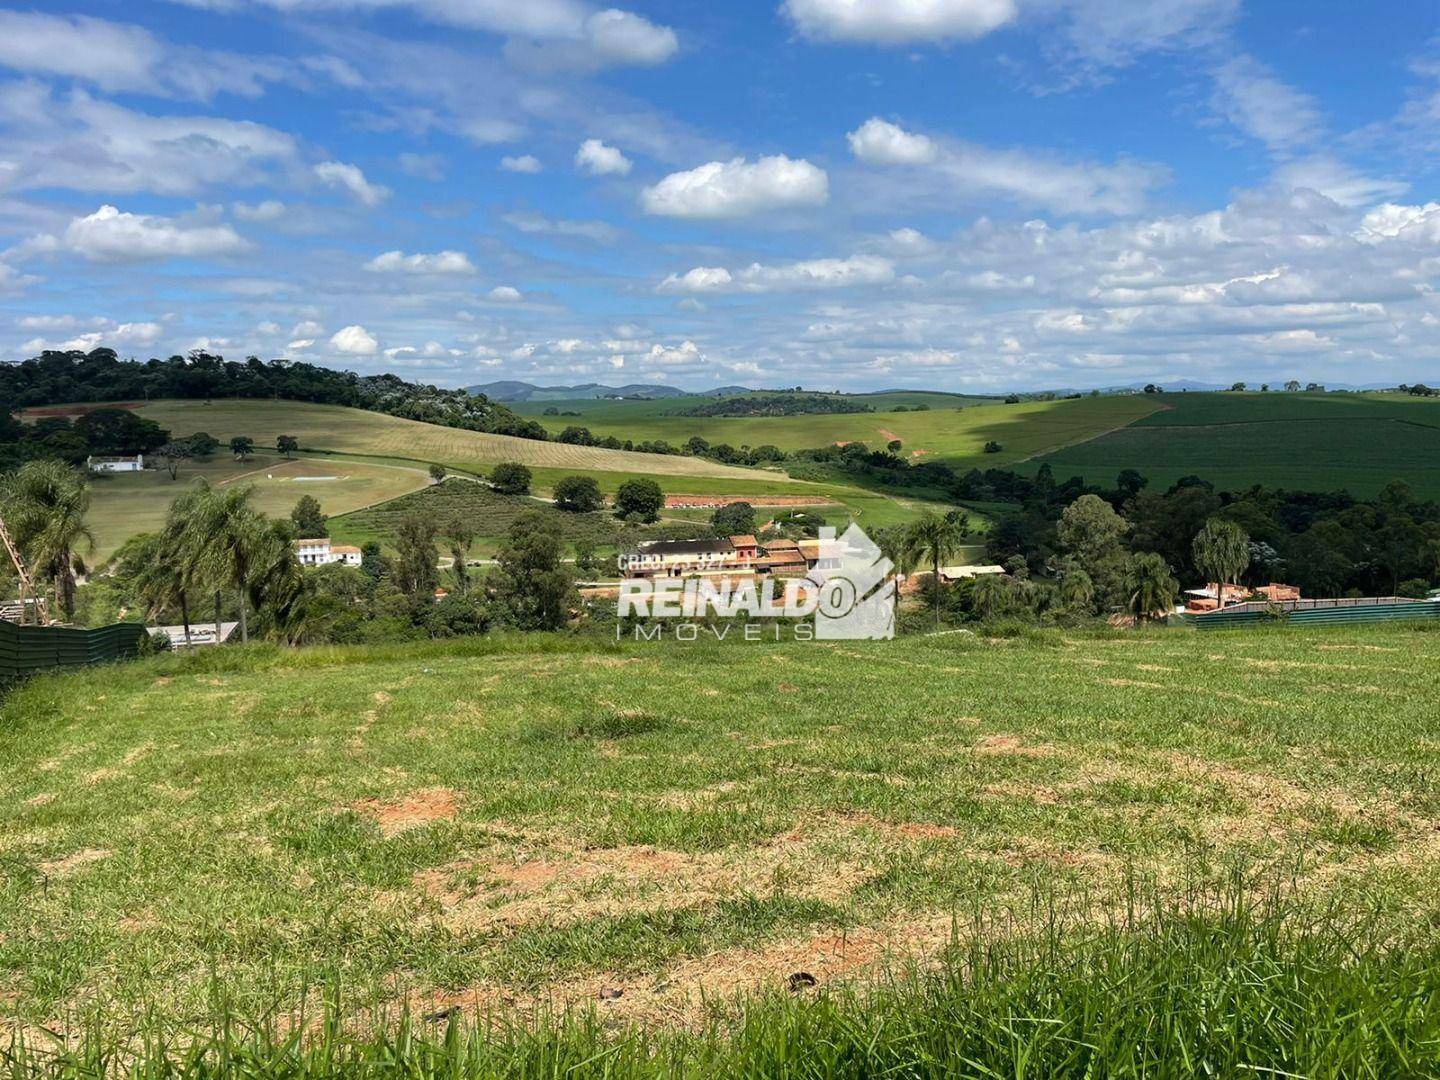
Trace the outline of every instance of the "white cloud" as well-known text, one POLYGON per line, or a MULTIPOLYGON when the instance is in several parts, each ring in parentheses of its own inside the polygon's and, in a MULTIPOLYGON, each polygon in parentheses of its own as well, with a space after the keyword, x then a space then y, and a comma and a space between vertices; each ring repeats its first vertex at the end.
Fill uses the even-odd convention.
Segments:
POLYGON ((330 340, 330 346, 338 352, 353 355, 374 355, 378 349, 378 340, 361 325, 350 325, 335 333, 330 340))
POLYGON ((1243 132, 1257 139, 1273 150, 1287 151, 1309 142, 1320 132, 1322 125, 1318 106, 1314 99, 1283 82, 1269 69, 1249 55, 1241 54, 1224 63, 1215 71, 1216 89, 1213 104, 1219 113, 1243 132))
POLYGON ((670 60, 679 49, 678 39, 670 28, 654 24, 633 13, 616 9, 608 9, 593 13, 586 18, 578 35, 572 40, 553 40, 537 43, 514 40, 507 43, 505 53, 508 59, 522 66, 544 70, 591 71, 614 66, 657 66, 670 60))
POLYGON ((398 166, 408 175, 433 182, 443 181, 445 177, 445 159, 439 154, 420 154, 409 152, 402 152, 397 159, 398 166))
POLYGON ((289 162, 298 148, 292 136, 257 123, 199 116, 152 116, 99 100, 78 89, 58 102, 47 87, 35 82, 0 84, 0 129, 5 130, 3 179, 11 190, 52 187, 113 194, 146 191, 169 195, 191 195, 206 188, 241 181, 255 185, 265 174, 267 166, 289 162))
POLYGON ((1440 245, 1440 203, 1431 202, 1423 205, 1401 205, 1386 203, 1376 207, 1365 214, 1355 235, 1356 239, 1372 244, 1397 239, 1431 245, 1440 245))
POLYGON ((584 141, 579 147, 575 156, 575 164, 577 168, 590 175, 626 175, 631 171, 632 163, 619 149, 605 144, 602 140, 592 138, 584 141))
POLYGON ((914 196, 952 205, 956 195, 1007 197, 1022 205, 1069 213, 1127 214, 1141 208, 1149 189, 1163 179, 1163 170, 1127 160, 1111 164, 1063 161, 1022 150, 1000 150, 952 139, 936 139, 908 132, 892 123, 874 117, 848 136, 853 154, 865 163, 893 167, 921 180, 919 185, 912 185, 914 196))
POLYGON ((575 221, 563 219, 554 219, 535 213, 517 211, 504 215, 502 220, 522 233, 533 235, 549 235, 567 237, 580 237, 600 243, 611 243, 618 239, 620 231, 605 221, 575 221))
POLYGON ((515 303, 523 300, 523 294, 513 286, 503 285, 493 288, 488 294, 489 299, 496 302, 509 303, 515 303))
POLYGON ((461 275, 475 273, 475 268, 466 254, 451 250, 430 254, 419 253, 408 255, 395 249, 377 256, 365 264, 364 270, 379 273, 402 273, 432 275, 461 275))
POLYGON ((309 349, 315 345, 315 339, 297 339, 289 342, 285 347, 287 352, 301 352, 309 349))
POLYGON ((324 333, 324 325, 312 320, 306 320, 298 323, 291 329, 290 336, 297 338, 316 338, 324 333))
POLYGON ((537 174, 544 170, 540 161, 533 155, 526 154, 517 156, 506 156, 501 159, 501 168, 510 172, 522 174, 537 174))
POLYGON ((667 346, 657 343, 652 346, 650 350, 641 356, 642 365, 652 368, 699 368, 705 365, 707 357, 692 340, 685 340, 676 346, 667 346))
POLYGON ((376 207, 388 197, 390 193, 386 187, 369 182, 360 168, 355 165, 332 161, 314 165, 314 174, 328 186, 342 189, 348 192, 359 202, 368 207, 376 207))
POLYGON ((269 222, 277 220, 285 214, 285 204, 273 198, 254 205, 241 202, 235 203, 232 209, 235 217, 243 221, 260 222, 269 222))
POLYGON ((785 0, 780 9, 806 37, 828 41, 845 41, 888 45, 973 39, 981 37, 1012 21, 1018 13, 1014 0, 785 0))
POLYGON ((933 163, 939 154, 934 142, 925 135, 908 133, 896 125, 878 118, 871 118, 847 136, 852 153, 859 159, 868 163, 890 165, 921 165, 933 163))
POLYGON ((742 157, 726 162, 711 162, 689 171, 672 173, 641 193, 641 205, 650 214, 673 217, 711 219, 739 217, 761 212, 824 205, 828 200, 828 178, 824 170, 803 159, 794 160, 783 156, 763 157, 752 164, 742 157))
POLYGON ((1322 154, 1285 164, 1275 174, 1275 184, 1283 189, 1311 189, 1344 206, 1357 207, 1383 200, 1394 199, 1406 193, 1411 185, 1404 182, 1365 176, 1354 167, 1322 154))
POLYGON ((697 267, 682 275, 670 275, 658 286, 658 291, 666 293, 706 293, 737 291, 756 293, 789 290, 828 289, 885 284, 894 279, 894 266, 888 259, 868 255, 857 255, 844 259, 818 259, 773 266, 755 263, 733 274, 722 267, 697 267))
POLYGON ((231 255, 247 250, 249 246, 229 225, 183 225, 171 219, 122 212, 112 205, 104 205, 93 214, 72 220, 63 235, 66 247, 94 262, 130 262, 177 257, 188 258, 231 255))

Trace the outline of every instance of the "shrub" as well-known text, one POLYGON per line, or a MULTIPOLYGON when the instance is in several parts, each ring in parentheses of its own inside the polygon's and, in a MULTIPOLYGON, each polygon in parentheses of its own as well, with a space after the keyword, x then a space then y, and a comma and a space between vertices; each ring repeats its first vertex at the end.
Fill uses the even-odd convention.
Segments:
POLYGON ((489 478, 494 489, 502 494, 521 495, 527 494, 531 491, 532 473, 528 468, 521 464, 513 462, 501 462, 492 469, 489 478))
POLYGON ((555 505, 560 509, 573 512, 591 512, 601 509, 604 504, 604 499, 597 482, 592 477, 570 476, 561 479, 555 486, 554 493, 555 505))

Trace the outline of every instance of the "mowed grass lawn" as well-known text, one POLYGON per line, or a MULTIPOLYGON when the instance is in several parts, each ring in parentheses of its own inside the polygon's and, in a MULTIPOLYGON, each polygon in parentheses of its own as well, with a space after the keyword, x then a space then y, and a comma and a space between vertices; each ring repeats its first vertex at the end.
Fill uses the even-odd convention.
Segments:
POLYGON ((216 485, 247 484, 254 486, 254 506, 273 517, 285 517, 304 494, 315 497, 327 515, 340 515, 409 493, 430 482, 423 467, 374 463, 341 458, 284 458, 272 452, 258 454, 244 462, 237 462, 225 447, 208 460, 184 462, 175 481, 164 469, 149 469, 139 474, 97 474, 90 477, 91 509, 86 521, 96 539, 91 561, 98 566, 136 533, 157 531, 163 524, 171 502, 200 477, 216 485))
POLYGON ((1393 479, 1404 479, 1422 497, 1440 497, 1440 402, 1395 395, 1251 393, 1161 394, 1164 408, 1122 430, 1054 452, 1030 464, 1031 470, 1048 461, 1059 480, 1077 474, 1094 483, 1110 484, 1122 469, 1138 469, 1156 487, 1166 487, 1184 475, 1199 475, 1223 489, 1243 490, 1257 483, 1276 488, 1322 491, 1347 490, 1358 496, 1372 496, 1393 479))
POLYGON ((411 459, 474 471, 486 471, 499 461, 515 461, 532 466, 580 471, 613 472, 641 475, 715 477, 743 480, 755 477, 755 472, 688 457, 637 454, 465 431, 355 409, 297 402, 217 400, 213 402, 168 400, 149 403, 135 410, 179 436, 205 430, 225 443, 234 435, 250 435, 259 446, 274 446, 277 435, 295 435, 303 448, 411 459))
POLYGON ((1273 872, 1313 898, 1366 894, 1376 919, 1395 918, 1414 931, 1440 912, 1440 718, 1429 673, 1440 660, 1440 632, 1387 630, 1055 633, 996 640, 961 634, 880 644, 618 645, 561 638, 476 641, 374 649, 230 650, 37 679, 6 696, 0 711, 0 1002, 19 1025, 52 1025, 97 1007, 118 1026, 152 1006, 160 1019, 202 1020, 218 1008, 217 983, 240 1015, 291 1010, 337 984, 351 1003, 512 1014, 540 1003, 595 1002, 602 986, 622 993, 598 1004, 609 1014, 668 1023, 696 1020, 705 996, 782 986, 800 970, 825 984, 866 975, 891 959, 935 953, 977 912, 998 925, 1024 926, 1034 896, 1083 895, 1100 916, 1119 907, 1136 879, 1163 889, 1248 868, 1261 892, 1273 872))
POLYGON ((879 449, 896 437, 903 442, 903 452, 915 458, 936 459, 963 466, 997 467, 1095 437, 1140 419, 1158 407, 1152 396, 1104 396, 1046 402, 992 403, 918 411, 804 415, 785 417, 691 417, 660 414, 661 408, 674 408, 673 402, 599 403, 580 417, 536 416, 550 430, 557 433, 570 425, 587 426, 595 435, 644 440, 662 439, 678 446, 697 434, 710 442, 744 446, 774 445, 786 451, 857 441, 879 449), (986 442, 1000 442, 1001 453, 984 454, 986 442))

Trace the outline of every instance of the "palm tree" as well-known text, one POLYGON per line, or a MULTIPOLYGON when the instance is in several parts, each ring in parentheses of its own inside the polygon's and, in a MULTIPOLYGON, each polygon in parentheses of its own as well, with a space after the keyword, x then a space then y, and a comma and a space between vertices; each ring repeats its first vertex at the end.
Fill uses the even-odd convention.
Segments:
POLYGON ((909 541, 908 530, 902 525, 878 531, 875 541, 882 555, 891 562, 894 587, 892 595, 892 626, 898 628, 898 611, 900 595, 900 578, 907 575, 914 569, 915 561, 914 553, 909 541))
POLYGON ((1196 536, 1192 548, 1196 567, 1208 578, 1217 582, 1217 610, 1224 608, 1224 588, 1227 583, 1238 580, 1250 563, 1249 538, 1243 529, 1233 522, 1212 517, 1196 536))
MULTIPOLYGON (((184 508, 188 515, 184 529, 185 537, 183 547, 193 575, 235 588, 238 595, 239 619, 242 643, 248 643, 247 595, 260 564, 265 562, 270 541, 266 519, 249 504, 253 488, 247 485, 216 489, 201 481, 189 495, 184 508)), ((221 598, 216 590, 216 637, 220 636, 221 598)))
POLYGON ((262 520, 262 526, 251 553, 251 572, 246 588, 252 605, 256 611, 264 610, 275 632, 287 640, 293 641, 298 628, 304 620, 307 580, 295 556, 293 542, 293 528, 288 521, 266 521, 262 520))
POLYGON ((1010 598, 1010 591, 1004 579, 998 575, 990 574, 981 576, 975 579, 972 596, 975 611, 985 620, 993 618, 1005 608, 1010 598))
POLYGON ((186 649, 192 645, 189 620, 186 582, 181 566, 171 558, 167 546, 167 538, 163 534, 141 534, 125 544, 116 556, 122 574, 131 578, 136 595, 145 605, 147 621, 153 619, 164 609, 174 603, 180 607, 186 649))
POLYGON ((1179 590, 1179 586, 1163 557, 1156 553, 1142 552, 1131 556, 1126 566, 1125 587, 1129 597, 1129 607, 1139 620, 1143 621, 1167 614, 1174 606, 1179 590))
POLYGON ((1095 590, 1093 580, 1084 570, 1076 568, 1063 575, 1060 586, 1062 601, 1066 606, 1087 610, 1091 609, 1095 598, 1095 590))
POLYGON ((68 621, 74 616, 77 576, 87 572, 80 552, 93 550, 94 538, 84 521, 90 505, 90 495, 84 476, 58 460, 46 459, 27 462, 13 475, 0 493, 15 540, 35 574, 51 582, 55 598, 68 621))
POLYGON ((965 524, 960 521, 940 516, 931 512, 927 512, 909 526, 907 545, 914 563, 928 562, 932 567, 935 602, 935 614, 937 629, 940 623, 941 596, 940 591, 940 568, 943 562, 957 552, 962 545, 967 530, 965 524))

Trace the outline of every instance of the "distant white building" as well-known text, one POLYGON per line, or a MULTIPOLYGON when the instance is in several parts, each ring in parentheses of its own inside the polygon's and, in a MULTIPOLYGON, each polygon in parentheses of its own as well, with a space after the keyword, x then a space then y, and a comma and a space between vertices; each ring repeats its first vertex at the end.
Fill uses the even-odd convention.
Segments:
MULTIPOLYGON (((227 643, 238 626, 238 622, 225 622, 221 621, 218 638, 215 629, 215 623, 190 623, 189 643, 192 648, 217 645, 227 643)), ((184 625, 150 627, 146 629, 152 637, 166 636, 173 647, 177 649, 185 647, 186 641, 184 625)))
POLYGON ((341 563, 351 566, 360 566, 362 562, 362 553, 359 547, 347 545, 335 545, 327 538, 295 540, 297 557, 302 566, 317 566, 341 563))
POLYGON ((143 454, 131 456, 109 456, 103 457, 91 456, 87 458, 87 467, 89 471, 97 473, 119 473, 142 472, 145 467, 143 454))

